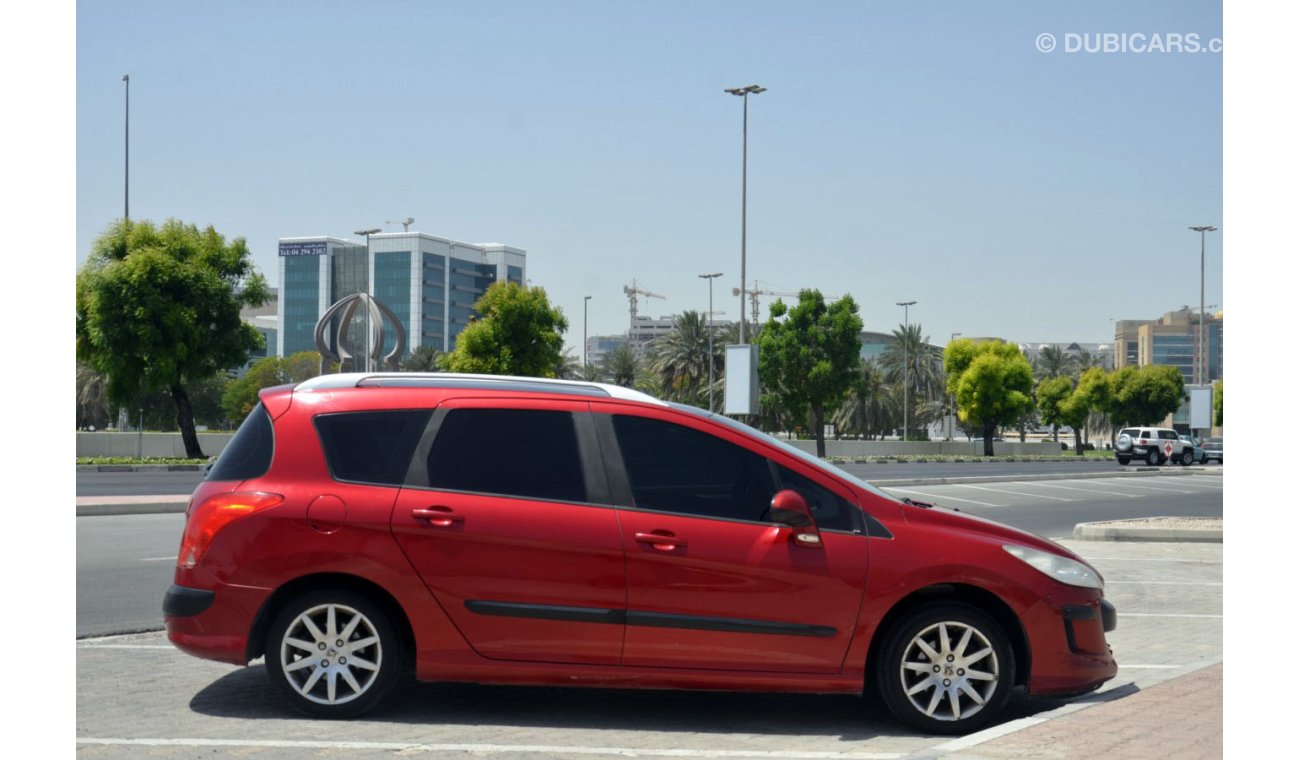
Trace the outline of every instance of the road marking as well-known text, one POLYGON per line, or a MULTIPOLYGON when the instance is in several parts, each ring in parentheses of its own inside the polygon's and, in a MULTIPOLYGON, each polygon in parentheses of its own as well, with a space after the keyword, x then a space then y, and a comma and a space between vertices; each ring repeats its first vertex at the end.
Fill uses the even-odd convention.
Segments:
POLYGON ((1028 494, 1021 492, 990 488, 966 484, 950 484, 956 487, 970 488, 974 489, 1015 495, 1032 498, 1039 498, 1063 501, 1075 501, 1078 499, 1072 499, 1061 497, 1048 496, 1039 494, 1028 494))
POLYGON ((1179 669, 1185 667, 1184 665, 1167 665, 1145 664, 1129 664, 1119 663, 1119 669, 1179 669))
POLYGON ((1039 482, 1027 483, 1023 483, 1017 482, 1018 485, 1030 485, 1038 487, 1055 488, 1101 494, 1120 496, 1127 498, 1141 498, 1137 495, 1134 495, 1117 492, 1105 491, 1097 489, 1089 489, 1055 485, 1051 485, 1039 482))
POLYGON ((1189 494, 1195 494, 1197 491, 1189 491, 1156 486, 1144 485, 1138 485, 1126 482, 1122 484, 1127 487, 1140 489, 1141 490, 1152 490, 1170 493, 1189 494))
POLYGON ((1187 559, 1177 557, 1163 558, 1157 558, 1113 557, 1090 557, 1088 561, 1119 561, 1142 562, 1172 562, 1222 565, 1222 560, 1209 560, 1187 559))
POLYGON ((139 561, 149 562, 164 561, 174 561, 178 558, 175 556, 168 556, 166 557, 144 558, 139 559, 139 561))
POLYGON ((1146 479, 1149 480, 1167 484, 1166 481, 1172 481, 1178 485, 1185 487, 1201 488, 1207 490, 1215 490, 1219 491, 1223 490, 1223 484, 1217 484, 1199 483, 1191 481, 1192 476, 1183 476, 1179 477, 1165 476, 1157 476, 1146 479))
POLYGON ((156 650, 167 650, 178 651, 174 646, 166 645, 140 645, 118 644, 94 644, 88 645, 82 644, 78 644, 77 649, 112 649, 116 650, 129 649, 156 650))
POLYGON ((1223 586, 1223 582, 1195 582, 1173 581, 1107 581, 1105 585, 1177 585, 1204 586, 1223 586))
POLYGON ((937 500, 950 500, 976 504, 989 507, 1004 507, 1008 505, 993 504, 972 500, 949 496, 938 496, 919 491, 904 489, 890 488, 886 490, 922 495, 937 500))
POLYGON ((1176 614, 1154 613, 1122 613, 1121 616, 1128 618, 1179 618, 1202 619, 1223 619, 1223 614, 1176 614))
POLYGON ((940 752, 951 752, 966 749, 1007 735, 1046 722, 1048 718, 1036 717, 1028 717, 1010 721, 1001 725, 971 734, 961 738, 948 741, 935 746, 933 750, 940 752))
POLYGON ((260 748, 381 750, 405 752, 441 753, 456 752, 492 754, 510 753, 531 754, 608 755, 628 757, 735 758, 769 758, 780 760, 895 760, 904 757, 904 753, 812 751, 719 750, 699 749, 652 749, 613 747, 482 744, 473 743, 453 744, 378 742, 260 740, 164 739, 77 738, 77 745, 165 747, 260 748))

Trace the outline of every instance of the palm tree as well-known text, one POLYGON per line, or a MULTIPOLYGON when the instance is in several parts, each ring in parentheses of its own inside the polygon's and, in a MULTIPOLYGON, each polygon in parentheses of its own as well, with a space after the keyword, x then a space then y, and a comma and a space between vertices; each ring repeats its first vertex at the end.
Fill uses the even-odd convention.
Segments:
POLYGON ((603 382, 605 378, 602 373, 600 367, 589 362, 582 368, 580 377, 583 380, 591 382, 603 382))
POLYGON ((406 372, 436 372, 441 371, 437 363, 442 352, 432 346, 422 345, 412 350, 411 354, 406 357, 400 362, 399 369, 406 372))
MULTIPOLYGON (((674 326, 670 332, 655 340, 649 347, 648 365, 662 398, 694 405, 703 405, 708 394, 710 355, 709 329, 703 314, 695 311, 686 311, 674 318, 674 326)), ((715 379, 718 374, 718 349, 724 347, 714 340, 715 379)))
POLYGON ((1048 345, 1041 349, 1035 365, 1035 379, 1039 380, 1063 376, 1072 376, 1075 371, 1075 357, 1056 345, 1048 345))
POLYGON ((1073 373, 1076 378, 1085 370, 1095 367, 1108 370, 1106 357, 1100 354, 1095 354, 1086 349, 1080 349, 1075 357, 1073 373))
POLYGON ((614 384, 626 387, 633 387, 637 380, 641 363, 629 345, 625 343, 606 353, 602 363, 602 373, 614 384))
POLYGON ((901 416, 901 407, 899 401, 886 377, 886 373, 874 359, 861 359, 854 385, 844 403, 835 411, 832 420, 838 430, 853 435, 860 435, 869 440, 882 435, 894 427, 901 416))
POLYGON ((555 377, 559 379, 572 380, 581 378, 583 371, 580 361, 573 353, 573 349, 569 347, 565 347, 562 353, 558 358, 554 367, 555 377))
POLYGON ((906 376, 910 403, 940 399, 945 393, 945 381, 941 349, 928 343, 929 337, 922 334, 922 327, 919 323, 903 326, 893 331, 894 340, 884 350, 881 357, 881 365, 889 382, 898 386, 901 398, 903 381, 906 376))
POLYGON ((77 421, 78 428, 94 425, 100 429, 108 424, 111 407, 107 392, 108 377, 96 371, 89 365, 78 363, 76 367, 77 421))

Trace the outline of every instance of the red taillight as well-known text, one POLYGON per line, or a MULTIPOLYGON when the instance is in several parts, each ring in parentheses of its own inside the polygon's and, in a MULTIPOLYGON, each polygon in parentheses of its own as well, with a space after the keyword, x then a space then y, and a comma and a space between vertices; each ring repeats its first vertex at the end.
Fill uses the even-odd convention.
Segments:
POLYGON ((216 495, 194 507, 188 517, 177 561, 180 567, 191 569, 196 566, 218 532, 234 521, 260 510, 280 504, 284 499, 282 495, 260 492, 235 492, 216 495))
POLYGON ((1145 445, 1147 444, 1147 440, 1145 439, 1139 439, 1138 441, 1139 445, 1145 445))

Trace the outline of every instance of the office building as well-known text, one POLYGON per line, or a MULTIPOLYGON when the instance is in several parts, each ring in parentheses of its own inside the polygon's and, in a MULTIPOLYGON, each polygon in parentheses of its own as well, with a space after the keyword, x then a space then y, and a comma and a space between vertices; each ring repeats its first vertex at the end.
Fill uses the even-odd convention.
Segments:
MULTIPOLYGON (((417 232, 372 233, 365 244, 327 236, 284 238, 279 241, 279 267, 281 304, 277 354, 284 357, 303 350, 315 350, 314 327, 331 304, 353 293, 367 292, 396 315, 406 333, 406 353, 423 344, 446 352, 454 349, 456 338, 475 317, 474 305, 494 281, 526 284, 526 251, 497 243, 470 244, 417 232)), ((384 354, 395 346, 395 332, 386 330, 384 354)), ((353 330, 365 329, 355 324, 353 330)))
MULTIPOLYGON (((1201 338, 1200 311, 1185 306, 1178 310, 1169 312, 1155 320, 1120 320, 1115 323, 1115 369, 1126 366, 1167 365, 1177 367, 1186 385, 1195 385, 1201 379, 1197 357, 1201 338)), ((1206 313, 1205 336, 1207 351, 1202 353, 1206 362, 1204 384, 1209 385, 1222 377, 1223 351, 1223 312, 1206 313)))

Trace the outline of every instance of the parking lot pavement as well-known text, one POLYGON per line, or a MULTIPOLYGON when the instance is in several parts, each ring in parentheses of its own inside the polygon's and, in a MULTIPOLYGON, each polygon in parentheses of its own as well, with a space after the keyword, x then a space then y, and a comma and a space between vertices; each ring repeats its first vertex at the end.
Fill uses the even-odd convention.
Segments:
MULTIPOLYGON (((415 683, 400 689, 384 707, 358 721, 309 721, 292 712, 270 689, 261 666, 238 668, 195 659, 173 649, 161 633, 77 640, 77 755, 87 758, 186 758, 207 754, 260 758, 300 757, 355 758, 450 754, 529 758, 613 756, 800 759, 847 758, 886 760, 905 757, 1002 758, 1001 749, 1022 731, 1048 726, 1080 711, 1136 702, 1150 688, 1222 661, 1222 545, 1067 541, 1068 546, 1093 562, 1107 579, 1107 595, 1119 609, 1119 628, 1108 636, 1120 665, 1119 676, 1096 694, 1070 701, 1013 697, 1007 723, 954 740, 913 733, 888 717, 878 700, 837 696, 565 689, 415 683)), ((1161 720, 1159 711, 1113 709, 1109 731, 1124 730, 1124 720, 1161 720)))

